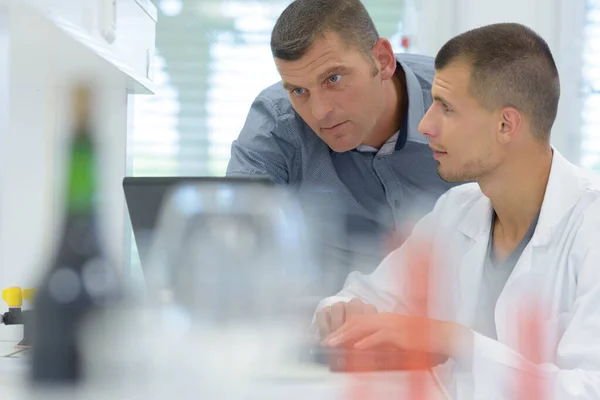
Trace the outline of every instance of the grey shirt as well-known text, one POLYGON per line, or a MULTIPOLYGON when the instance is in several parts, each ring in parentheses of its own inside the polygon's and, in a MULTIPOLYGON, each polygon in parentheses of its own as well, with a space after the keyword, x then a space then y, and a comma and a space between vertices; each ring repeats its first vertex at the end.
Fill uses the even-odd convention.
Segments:
POLYGON ((495 254, 493 243, 493 231, 496 215, 497 214, 493 213, 487 255, 485 261, 480 289, 476 314, 473 329, 478 332, 493 339, 497 339, 497 334, 495 322, 495 308, 499 297, 523 251, 531 239, 534 233, 538 222, 539 214, 535 217, 527 232, 513 251, 506 259, 500 260, 495 254))
POLYGON ((400 131, 378 150, 364 147, 341 153, 332 151, 301 118, 293 109, 287 92, 280 82, 262 91, 253 103, 244 126, 237 140, 233 142, 227 176, 257 176, 268 177, 274 182, 293 186, 312 205, 311 209, 320 215, 314 219, 320 226, 320 240, 336 252, 338 261, 352 270, 367 272, 375 268, 390 249, 384 246, 384 235, 395 229, 404 230, 432 209, 437 198, 453 185, 442 181, 437 172, 437 163, 433 158, 426 138, 418 133, 417 126, 432 102, 430 90, 434 74, 432 57, 397 53, 398 66, 405 72, 408 92, 408 111, 400 131))

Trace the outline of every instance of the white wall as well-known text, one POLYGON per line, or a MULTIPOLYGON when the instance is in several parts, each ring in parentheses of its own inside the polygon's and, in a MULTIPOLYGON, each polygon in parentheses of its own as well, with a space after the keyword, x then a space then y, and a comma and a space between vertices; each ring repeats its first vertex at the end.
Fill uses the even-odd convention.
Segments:
POLYGON ((445 42, 453 36, 470 29, 487 24, 502 22, 516 22, 524 24, 535 30, 548 42, 556 61, 561 79, 561 98, 558 117, 553 130, 553 144, 571 161, 577 163, 579 159, 579 131, 581 124, 581 108, 582 102, 580 93, 582 58, 582 31, 585 12, 585 0, 410 0, 418 12, 419 18, 414 45, 417 52, 434 55, 445 42))

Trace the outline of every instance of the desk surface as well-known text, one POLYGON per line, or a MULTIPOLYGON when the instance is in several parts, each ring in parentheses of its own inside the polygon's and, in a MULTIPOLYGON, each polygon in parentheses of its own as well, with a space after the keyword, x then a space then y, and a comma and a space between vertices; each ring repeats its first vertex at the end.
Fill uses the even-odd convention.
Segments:
MULTIPOLYGON (((419 384, 427 389, 427 400, 448 400, 449 397, 431 372, 388 372, 349 374, 331 373, 326 367, 312 367, 290 370, 275 376, 266 376, 256 380, 249 386, 243 397, 244 400, 290 399, 332 399, 347 400, 369 398, 375 398, 384 400, 410 398, 415 384, 419 384)), ((0 399, 5 400, 24 400, 25 379, 27 371, 27 359, 14 354, 16 342, 0 342, 0 399)), ((105 391, 95 391, 76 398, 85 400, 110 399, 164 399, 166 394, 163 390, 155 391, 147 387, 140 391, 146 394, 138 396, 111 396, 105 391)), ((178 398, 186 399, 186 395, 179 390, 178 398)), ((172 396, 174 388, 169 388, 172 396)), ((197 390, 193 397, 198 398, 197 390)))
POLYGON ((22 399, 23 397, 18 393, 23 386, 23 381, 27 372, 27 367, 26 360, 13 353, 14 353, 20 350, 15 347, 17 342, 4 341, 0 341, 0 398, 4 400, 22 399))

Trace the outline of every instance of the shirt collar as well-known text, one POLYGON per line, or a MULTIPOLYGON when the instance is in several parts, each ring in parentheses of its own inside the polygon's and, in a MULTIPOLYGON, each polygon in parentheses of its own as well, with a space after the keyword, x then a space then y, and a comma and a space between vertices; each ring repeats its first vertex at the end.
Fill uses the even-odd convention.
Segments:
POLYGON ((388 139, 380 149, 378 149, 372 146, 362 144, 357 147, 355 151, 366 153, 370 152, 375 153, 386 150, 391 152, 395 147, 400 131, 398 131, 388 139))
MULTIPOLYGON (((366 145, 360 145, 353 150, 364 153, 370 153, 389 154, 404 147, 409 135, 409 119, 411 103, 411 98, 420 95, 420 86, 413 72, 408 67, 397 60, 397 68, 401 68, 404 72, 406 77, 407 95, 407 109, 403 116, 402 124, 400 130, 395 133, 388 139, 380 149, 366 145)), ((421 111, 422 107, 422 99, 419 97, 420 102, 416 107, 417 111, 421 111)), ((419 124, 420 118, 418 118, 417 125, 419 124)))

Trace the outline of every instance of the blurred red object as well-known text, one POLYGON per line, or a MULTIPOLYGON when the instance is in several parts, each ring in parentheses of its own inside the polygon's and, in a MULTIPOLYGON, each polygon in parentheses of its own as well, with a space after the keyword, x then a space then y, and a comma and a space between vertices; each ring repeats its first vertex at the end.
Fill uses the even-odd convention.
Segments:
MULTIPOLYGON (((415 243, 413 240, 407 248, 406 268, 408 275, 400 276, 396 279, 409 279, 411 284, 405 286, 408 291, 407 296, 413 308, 412 312, 417 316, 428 317, 429 301, 430 298, 429 293, 431 281, 431 258, 428 244, 423 242, 415 243)), ((426 374, 411 374, 409 381, 409 398, 416 400, 427 400, 431 395, 430 381, 425 379, 426 374)), ((425 324, 422 329, 411 332, 412 338, 411 340, 417 348, 426 348, 432 334, 425 324)), ((427 369, 429 366, 429 361, 426 354, 422 353, 420 357, 415 358, 414 362, 413 369, 427 369)), ((398 271, 402 271, 402 268, 397 268, 398 271)))
MULTIPOLYGON (((534 301, 528 301, 522 308, 518 321, 519 337, 519 353, 528 360, 536 364, 542 363, 544 358, 543 353, 545 340, 543 326, 543 314, 539 304, 534 301)), ((539 374, 525 371, 527 367, 523 366, 518 373, 517 383, 516 400, 547 400, 550 398, 546 388, 547 380, 539 374)))
POLYGON ((408 49, 410 46, 410 41, 409 37, 405 36, 402 36, 401 43, 401 44, 404 49, 408 49))

